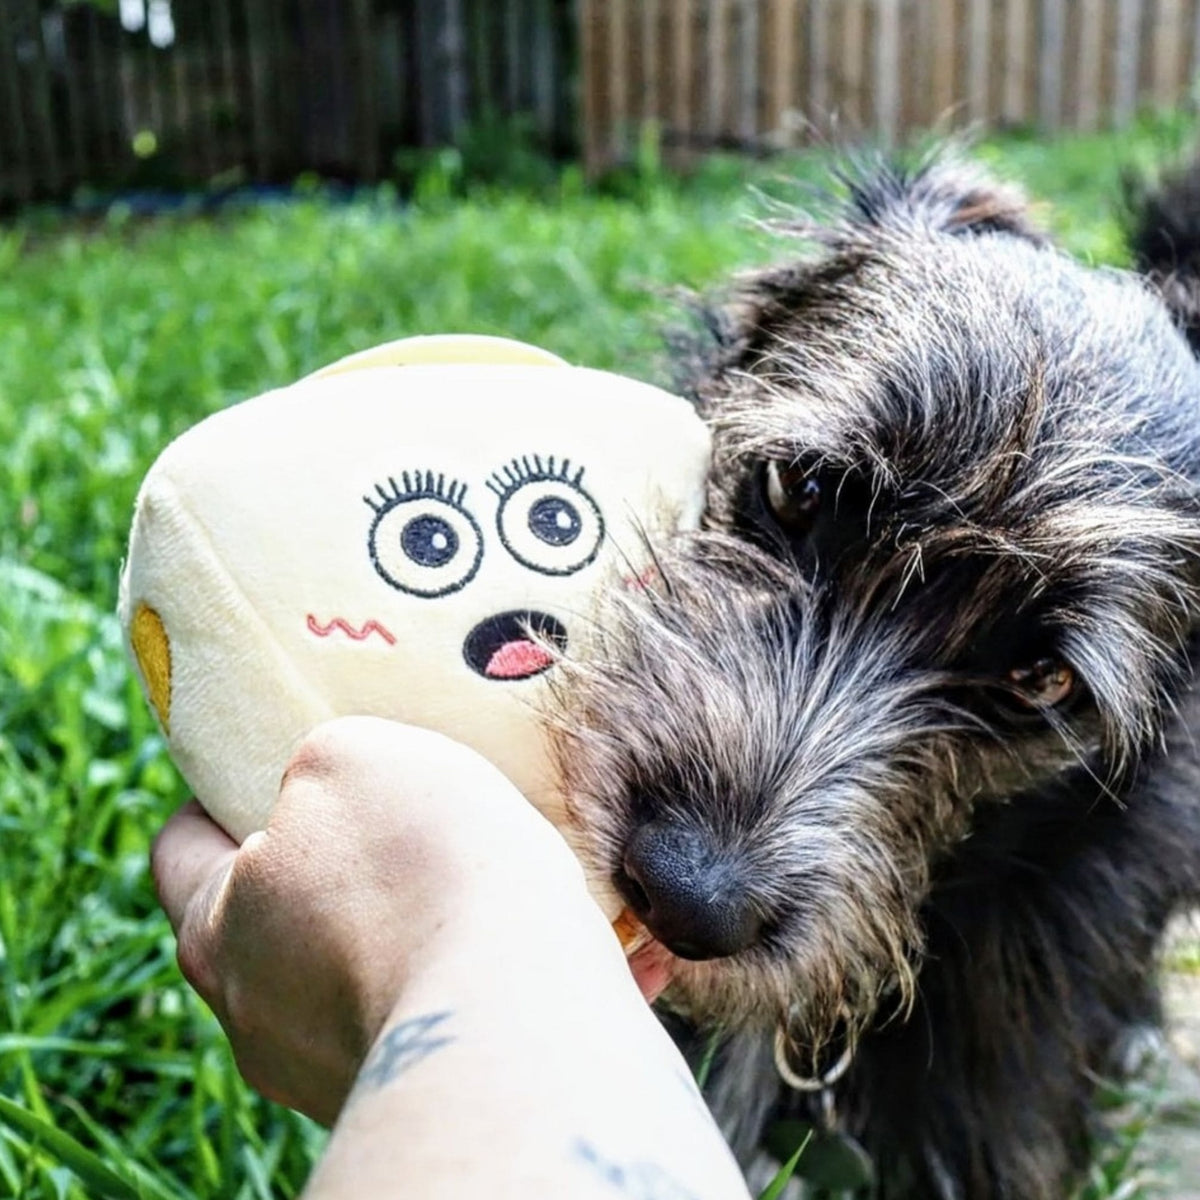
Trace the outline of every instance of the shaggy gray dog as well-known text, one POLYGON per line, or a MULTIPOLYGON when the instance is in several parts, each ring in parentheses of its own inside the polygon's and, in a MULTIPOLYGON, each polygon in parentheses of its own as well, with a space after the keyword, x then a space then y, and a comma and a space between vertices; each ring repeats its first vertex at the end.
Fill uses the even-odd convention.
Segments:
MULTIPOLYGON (((1131 1033, 1157 1021, 1156 956, 1166 920, 1200 898, 1200 755, 1192 739, 1200 714, 1194 670, 1200 619, 1200 370, 1161 292, 1137 276, 1086 268, 1050 246, 1031 224, 1021 195, 958 163, 936 161, 911 172, 886 167, 848 178, 849 203, 829 222, 797 222, 798 257, 745 277, 718 311, 694 397, 714 429, 717 452, 706 531, 659 550, 660 581, 611 614, 605 652, 562 689, 560 754, 591 849, 654 939, 644 950, 670 979, 664 1002, 684 1032, 722 1034, 709 1096, 737 1151, 749 1159, 768 1124, 791 1114, 853 1146, 873 1196, 952 1200, 1062 1200, 1087 1163, 1098 1082, 1114 1073, 1131 1033)), ((1176 277, 1166 291, 1182 307, 1193 291, 1176 277)))

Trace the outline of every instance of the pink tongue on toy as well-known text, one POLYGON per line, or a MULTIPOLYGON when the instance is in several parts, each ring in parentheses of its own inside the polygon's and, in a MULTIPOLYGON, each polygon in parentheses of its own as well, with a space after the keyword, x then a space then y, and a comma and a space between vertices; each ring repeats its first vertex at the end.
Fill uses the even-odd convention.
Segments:
POLYGON ((486 676, 492 678, 522 678, 536 673, 550 666, 553 661, 553 655, 544 648, 526 639, 522 639, 505 643, 494 652, 488 661, 485 671, 486 676))

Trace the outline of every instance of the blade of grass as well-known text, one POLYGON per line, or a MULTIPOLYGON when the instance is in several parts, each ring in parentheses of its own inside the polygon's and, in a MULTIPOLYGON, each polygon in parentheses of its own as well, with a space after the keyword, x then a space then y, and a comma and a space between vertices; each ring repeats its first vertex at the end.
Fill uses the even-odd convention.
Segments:
POLYGON ((5 1097, 0 1096, 0 1118, 12 1128, 19 1130, 36 1143, 42 1151, 51 1155, 87 1185, 92 1194, 105 1200, 147 1200, 151 1196, 167 1196, 166 1192, 149 1192, 109 1167, 101 1158, 55 1125, 5 1097))
POLYGON ((815 1131, 809 1130, 800 1145, 760 1195, 759 1200, 777 1200, 782 1194, 784 1189, 791 1180, 800 1161, 815 1131))

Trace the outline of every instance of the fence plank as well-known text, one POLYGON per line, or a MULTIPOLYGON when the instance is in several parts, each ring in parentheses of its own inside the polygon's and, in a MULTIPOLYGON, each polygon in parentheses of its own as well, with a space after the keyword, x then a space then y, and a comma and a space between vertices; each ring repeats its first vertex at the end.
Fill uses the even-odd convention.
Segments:
POLYGON ((1027 106, 1029 62, 1028 52, 1029 40, 1029 0, 1006 0, 1005 16, 1004 75, 1001 115, 1005 124, 1014 125, 1027 121, 1031 114, 1027 106))
MULTIPOLYGON (((355 94, 356 138, 358 169, 367 181, 374 182, 380 178, 379 85, 376 72, 377 60, 373 45, 374 25, 371 0, 352 0, 352 38, 353 70, 351 74, 352 90, 355 94)), ((455 82, 461 115, 465 110, 466 75, 461 66, 455 82)), ((457 16, 459 37, 465 37, 460 7, 457 16)))
POLYGON ((198 90, 189 79, 189 67, 191 63, 191 48, 180 43, 177 30, 176 41, 167 52, 175 127, 175 146, 182 169, 190 180, 206 180, 209 171, 207 145, 194 119, 192 97, 198 90))
POLYGON ((219 67, 215 52, 214 22, 215 18, 213 5, 208 5, 192 13, 186 25, 186 39, 178 47, 186 57, 187 66, 183 85, 189 90, 189 139, 194 143, 194 153, 203 182, 207 183, 217 177, 224 165, 220 147, 219 67))
POLYGON ((885 146, 894 144, 898 136, 901 120, 900 69, 900 0, 878 0, 877 19, 875 29, 873 62, 875 82, 874 126, 885 146))
POLYGON ((690 144, 693 131, 693 13, 691 0, 671 0, 669 16, 670 38, 670 69, 668 78, 671 92, 668 123, 673 135, 671 140, 686 148, 690 144))
POLYGON ((760 48, 759 0, 739 0, 734 11, 737 22, 737 71, 738 79, 735 128, 738 140, 745 146, 756 145, 760 131, 759 106, 760 89, 759 68, 761 59, 760 48))
POLYGON ((442 22, 440 34, 441 69, 446 85, 447 133, 452 140, 461 133, 467 121, 467 94, 466 39, 461 0, 442 0, 441 8, 442 22))
POLYGON ((557 51, 554 33, 554 14, 551 0, 533 0, 533 42, 532 53, 533 91, 532 106, 537 131, 544 145, 550 145, 555 133, 558 92, 555 84, 558 73, 557 51))
POLYGON ((1187 74, 1188 86, 1185 97, 1195 102, 1197 94, 1198 77, 1200 77, 1200 0, 1192 0, 1193 13, 1191 23, 1191 31, 1189 39, 1189 49, 1188 70, 1187 74))
POLYGON ((1130 121, 1136 108, 1138 93, 1138 77, 1140 57, 1141 0, 1117 0, 1117 27, 1115 40, 1115 74, 1112 113, 1114 121, 1120 125, 1130 121))
POLYGON ((992 0, 970 0, 967 15, 966 46, 966 102, 968 119, 974 123, 981 122, 989 115, 990 59, 992 30, 991 25, 992 0))
POLYGON ((864 133, 866 121, 866 108, 864 104, 864 58, 866 42, 866 23, 865 0, 842 0, 840 61, 843 86, 840 107, 849 133, 856 138, 864 133))
POLYGON ((57 18, 57 30, 58 50, 63 64, 62 77, 70 151, 70 167, 69 176, 73 186, 88 179, 88 166, 85 101, 80 91, 86 78, 84 68, 86 45, 82 37, 83 31, 74 13, 59 12, 51 14, 57 18))
POLYGON ((1179 94, 1180 78, 1180 51, 1184 45, 1183 8, 1180 0, 1157 0, 1155 8, 1155 25, 1153 37, 1153 98, 1158 105, 1166 106, 1172 103, 1179 94))
POLYGON ((232 22, 231 0, 211 0, 214 19, 213 31, 219 66, 219 96, 227 115, 225 137, 226 142, 225 157, 231 164, 246 162, 248 147, 245 123, 243 117, 244 109, 240 101, 238 64, 235 58, 232 22))
POLYGON ((833 0, 810 0, 808 11, 807 32, 808 58, 810 65, 808 95, 808 114, 810 122, 823 136, 827 135, 832 121, 832 92, 830 76, 830 11, 833 0))
POLYGON ((1039 121, 1044 130, 1057 128, 1061 118, 1063 101, 1062 80, 1066 26, 1066 16, 1064 0, 1042 0, 1038 78, 1039 102, 1038 111, 1039 121))
POLYGON ((705 31, 705 53, 706 57, 705 78, 707 95, 705 107, 703 133, 710 144, 716 144, 725 132, 725 113, 728 85, 725 22, 727 0, 705 0, 704 11, 706 20, 705 31))
POLYGON ((794 85, 796 70, 796 0, 768 0, 766 18, 764 22, 764 84, 763 131, 774 144, 781 146, 789 143, 789 114, 793 107, 794 85))
POLYGON ((794 61, 791 76, 789 105, 786 116, 786 136, 788 145, 794 145, 812 140, 813 131, 807 106, 807 81, 812 73, 813 65, 808 38, 810 0, 787 0, 794 8, 790 45, 794 61))
POLYGON ((901 11, 903 67, 900 73, 903 101, 902 130, 906 133, 910 130, 927 126, 930 122, 932 62, 932 15, 927 3, 922 0, 904 0, 901 11))
POLYGON ((1094 131, 1100 124, 1104 35, 1105 0, 1079 0, 1079 27, 1075 90, 1077 99, 1075 126, 1084 131, 1094 131))
POLYGON ((246 0, 245 13, 247 24, 247 57, 250 103, 251 135, 256 173, 260 179, 269 179, 273 176, 274 156, 271 115, 273 82, 270 72, 270 28, 266 10, 267 0, 246 0))
POLYGON ((637 9, 638 22, 637 39, 639 70, 639 86, 638 110, 641 121, 656 124, 660 115, 659 90, 661 84, 659 34, 659 0, 640 0, 637 9))
POLYGON ((28 115, 30 133, 40 159, 44 184, 51 194, 59 194, 63 183, 62 156, 57 129, 54 120, 44 29, 37 0, 17 0, 17 36, 22 39, 27 61, 26 81, 31 91, 28 115))
MULTIPOLYGON (((9 67, 0 73, 4 102, 0 107, 0 119, 4 119, 7 136, 0 144, 0 149, 7 148, 8 166, 0 159, 0 164, 9 179, 8 191, 18 202, 28 202, 35 192, 35 180, 31 158, 29 133, 24 111, 21 82, 17 69, 16 30, 10 6, 12 0, 0 0, 0 52, 9 67)), ((0 200, 5 197, 0 190, 0 200)))
POLYGON ((959 99, 955 87, 956 45, 956 29, 957 25, 954 0, 929 0, 928 4, 932 25, 930 44, 932 51, 931 94, 932 109, 931 119, 936 122, 943 122, 953 118, 955 107, 959 99))
POLYGON ((630 126, 630 104, 628 68, 629 27, 627 0, 606 0, 608 31, 606 50, 606 68, 609 80, 609 110, 611 151, 618 160, 626 157, 633 148, 629 138, 630 126))
POLYGON ((584 166, 587 173, 594 176, 602 170, 607 156, 607 147, 602 132, 605 113, 601 94, 605 75, 604 37, 598 27, 603 0, 579 0, 578 17, 580 29, 581 85, 581 107, 583 126, 583 148, 584 166))
POLYGON ((91 101, 86 110, 90 129, 87 144, 90 179, 112 178, 116 163, 111 115, 113 108, 107 82, 105 67, 109 60, 101 45, 101 28, 104 18, 92 5, 82 6, 77 15, 81 28, 81 56, 80 65, 81 85, 88 93, 91 101))

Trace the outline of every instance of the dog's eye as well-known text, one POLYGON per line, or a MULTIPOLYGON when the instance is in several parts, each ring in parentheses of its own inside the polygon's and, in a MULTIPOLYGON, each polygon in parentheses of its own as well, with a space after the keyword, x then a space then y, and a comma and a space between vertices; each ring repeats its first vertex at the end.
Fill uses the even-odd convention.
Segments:
POLYGON ((767 499, 773 513, 782 526, 792 532, 807 533, 812 527, 820 508, 822 497, 821 485, 816 477, 801 464, 786 465, 771 460, 766 467, 765 482, 767 499))
POLYGON ((1016 697, 1024 704, 1031 708, 1049 708, 1057 706, 1072 696, 1076 689, 1076 676, 1072 668, 1060 659, 1045 656, 1031 664, 1015 668, 1008 672, 1008 680, 1016 688, 1016 697))

